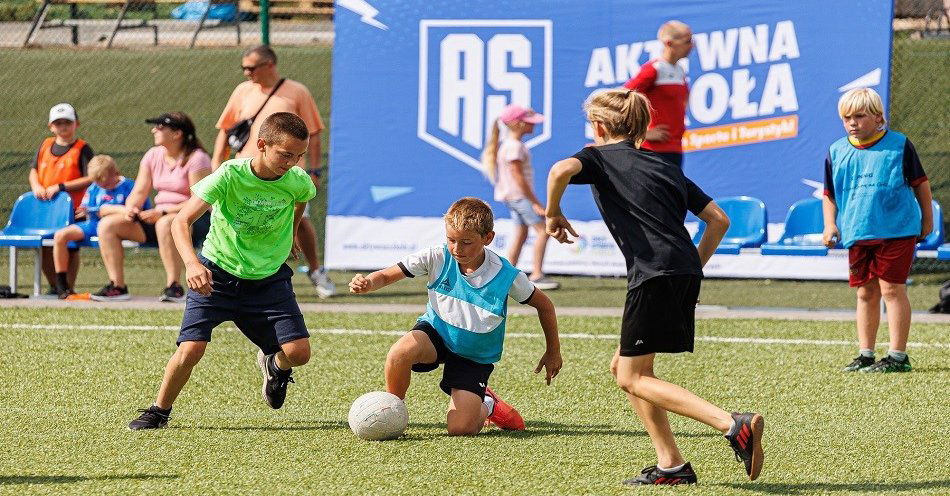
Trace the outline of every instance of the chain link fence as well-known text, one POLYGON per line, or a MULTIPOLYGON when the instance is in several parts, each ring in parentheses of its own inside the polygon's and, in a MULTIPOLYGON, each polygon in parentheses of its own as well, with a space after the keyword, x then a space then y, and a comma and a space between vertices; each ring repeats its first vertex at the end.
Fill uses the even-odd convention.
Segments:
MULTIPOLYGON (((239 63, 243 49, 261 43, 261 26, 257 20, 259 0, 212 1, 212 9, 223 9, 202 22, 199 8, 197 21, 193 4, 169 0, 0 0, 0 87, 7 88, 0 106, 0 225, 5 225, 13 200, 28 189, 28 170, 39 144, 48 134, 45 118, 52 104, 69 101, 77 108, 80 124, 78 135, 90 143, 96 152, 114 156, 125 175, 134 177, 141 156, 152 144, 150 129, 143 119, 174 110, 185 111, 195 121, 199 135, 210 153, 216 133, 214 125, 234 87, 244 79, 239 63)), ((925 18, 895 19, 889 116, 892 127, 907 134, 915 144, 929 176, 935 197, 947 211, 945 230, 950 227, 950 83, 950 36, 947 32, 946 12, 927 4, 925 18)), ((333 33, 333 0, 271 0, 270 41, 278 53, 280 75, 303 82, 314 96, 326 124, 330 119, 330 68, 333 33)), ((312 218, 320 231, 326 199, 322 189, 312 218)), ((897 14, 915 16, 924 11, 898 7, 897 14)))

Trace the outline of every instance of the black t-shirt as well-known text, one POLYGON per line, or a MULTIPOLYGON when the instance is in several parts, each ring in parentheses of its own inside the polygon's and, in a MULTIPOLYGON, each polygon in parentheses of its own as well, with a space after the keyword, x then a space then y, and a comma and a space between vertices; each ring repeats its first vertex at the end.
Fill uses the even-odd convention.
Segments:
POLYGON ((670 275, 703 275, 698 253, 684 225, 687 210, 698 215, 712 199, 686 177, 681 169, 652 152, 636 149, 629 141, 607 145, 586 147, 573 156, 582 163, 582 171, 570 179, 572 184, 590 184, 595 201, 607 226, 624 256, 627 264, 628 288, 633 289, 652 277, 670 275))
MULTIPOLYGON (((81 177, 87 176, 87 167, 89 162, 94 155, 95 154, 87 142, 80 151, 79 168, 81 177)), ((54 142, 51 147, 51 153, 55 156, 60 157, 66 154, 72 147, 75 143, 68 145, 59 145, 54 142)), ((36 169, 38 165, 39 149, 32 159, 31 168, 36 169)))

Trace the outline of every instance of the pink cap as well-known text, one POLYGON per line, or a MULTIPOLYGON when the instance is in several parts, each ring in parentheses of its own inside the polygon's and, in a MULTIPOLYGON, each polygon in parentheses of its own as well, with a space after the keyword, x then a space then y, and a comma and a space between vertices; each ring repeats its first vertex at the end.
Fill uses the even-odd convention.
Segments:
POLYGON ((510 104, 503 109, 499 116, 499 117, 503 123, 508 124, 516 121, 520 121, 532 124, 538 124, 544 120, 544 116, 528 108, 515 104, 510 104))

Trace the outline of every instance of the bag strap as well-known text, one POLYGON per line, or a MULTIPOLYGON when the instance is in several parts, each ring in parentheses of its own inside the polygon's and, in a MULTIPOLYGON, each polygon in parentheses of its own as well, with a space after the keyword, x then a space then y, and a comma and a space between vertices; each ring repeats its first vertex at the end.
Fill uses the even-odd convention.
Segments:
POLYGON ((269 100, 285 81, 285 78, 281 78, 274 87, 268 95, 264 102, 255 114, 249 119, 253 122, 256 118, 261 112, 266 105, 269 100))

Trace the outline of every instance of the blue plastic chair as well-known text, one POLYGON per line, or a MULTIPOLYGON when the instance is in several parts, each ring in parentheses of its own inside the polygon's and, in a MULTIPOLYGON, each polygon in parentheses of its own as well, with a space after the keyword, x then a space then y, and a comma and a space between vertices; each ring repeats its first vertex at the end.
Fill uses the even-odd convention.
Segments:
POLYGON ((829 250, 823 245, 822 238, 824 227, 822 207, 822 200, 817 198, 807 198, 798 201, 791 206, 785 220, 785 230, 779 239, 774 243, 762 244, 761 251, 763 255, 825 256, 829 250))
POLYGON ((933 230, 922 242, 918 243, 917 248, 920 250, 936 250, 940 248, 944 240, 943 223, 942 208, 936 200, 932 200, 933 224, 933 230))
POLYGON ((67 226, 74 221, 71 197, 65 192, 58 193, 51 201, 42 201, 29 192, 20 196, 14 204, 7 225, 0 233, 0 246, 10 247, 10 281, 11 291, 16 292, 16 248, 35 248, 34 295, 39 295, 41 260, 40 250, 44 239, 51 238, 57 230, 67 226))
POLYGON ((950 242, 939 247, 937 251, 937 260, 950 260, 950 242))
MULTIPOLYGON (((739 196, 716 199, 716 203, 721 207, 730 219, 730 226, 715 253, 720 254, 739 254, 742 248, 753 248, 761 246, 767 239, 767 212, 765 204, 761 200, 746 196, 739 196)), ((706 224, 700 220, 699 228, 693 239, 694 244, 698 244, 706 228, 706 224)))

